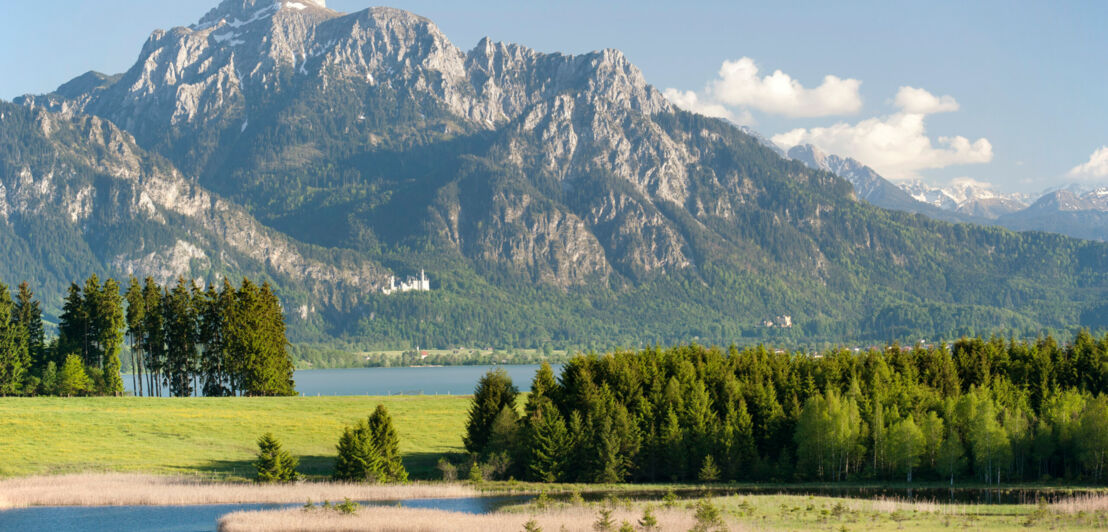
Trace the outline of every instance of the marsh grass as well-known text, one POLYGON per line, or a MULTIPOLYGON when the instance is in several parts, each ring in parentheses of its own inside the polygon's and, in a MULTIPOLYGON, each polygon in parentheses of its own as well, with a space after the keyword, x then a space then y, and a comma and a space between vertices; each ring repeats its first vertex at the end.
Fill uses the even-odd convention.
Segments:
POLYGON ((457 498, 479 496, 478 492, 471 487, 460 484, 434 483, 414 483, 399 485, 378 485, 323 482, 304 482, 289 484, 269 484, 210 482, 184 476, 175 477, 117 473, 113 474, 81 474, 0 480, 0 509, 33 506, 97 506, 176 505, 261 503, 301 503, 309 500, 326 501, 340 501, 348 499, 367 501, 389 501, 414 498, 457 498))
MULTIPOLYGON (((409 531, 516 532, 523 530, 529 522, 545 531, 593 531, 598 518, 598 509, 588 506, 578 506, 531 513, 499 513, 484 515, 475 515, 433 510, 386 507, 363 507, 352 515, 342 515, 336 512, 308 511, 293 509, 276 511, 236 512, 219 519, 219 531, 224 532, 286 531, 371 531, 405 532, 409 531)), ((657 530, 688 530, 697 524, 692 512, 675 510, 655 510, 654 514, 658 524, 657 530)), ((641 518, 641 511, 613 507, 609 519, 614 523, 634 523, 641 518)), ((740 531, 741 527, 731 526, 730 531, 740 531)))

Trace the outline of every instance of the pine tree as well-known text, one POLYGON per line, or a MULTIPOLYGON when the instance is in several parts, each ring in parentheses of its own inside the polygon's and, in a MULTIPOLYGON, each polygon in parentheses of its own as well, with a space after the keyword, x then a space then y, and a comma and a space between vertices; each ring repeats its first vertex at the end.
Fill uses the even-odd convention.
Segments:
POLYGON ((266 433, 259 438, 258 443, 259 448, 257 459, 254 464, 257 472, 256 480, 260 483, 286 483, 298 480, 299 474, 295 471, 299 461, 282 448, 278 440, 270 433, 266 433))
POLYGON ((402 463, 399 451, 399 437, 387 409, 382 405, 378 405, 374 412, 369 418, 367 424, 372 441, 372 446, 380 457, 382 476, 381 480, 388 482, 407 482, 408 474, 402 463))
POLYGON ((257 396, 281 396, 296 395, 293 379, 293 364, 287 349, 288 342, 285 335, 284 317, 279 300, 266 283, 259 287, 245 278, 234 299, 233 306, 226 316, 225 348, 229 356, 235 359, 234 367, 240 371, 239 378, 242 394, 257 396))
POLYGON ((506 407, 514 411, 515 407, 515 401, 518 391, 512 384, 509 375, 502 369, 498 368, 487 373, 480 379, 475 391, 466 426, 466 434, 463 440, 466 450, 471 453, 481 455, 486 452, 493 424, 498 414, 506 407))

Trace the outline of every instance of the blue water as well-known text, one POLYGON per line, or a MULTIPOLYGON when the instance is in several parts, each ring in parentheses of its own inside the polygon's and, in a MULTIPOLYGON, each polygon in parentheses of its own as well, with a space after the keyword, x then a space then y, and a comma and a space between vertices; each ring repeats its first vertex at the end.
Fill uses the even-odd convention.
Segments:
MULTIPOLYGON (((507 371, 513 382, 521 391, 529 391, 532 380, 540 365, 504 365, 500 366, 458 366, 424 367, 370 368, 312 370, 295 371, 294 377, 297 391, 304 396, 392 395, 396 394, 453 395, 471 394, 480 378, 491 369, 499 367, 507 371)), ((133 392, 131 375, 124 375, 123 379, 128 392, 133 392)), ((560 371, 561 366, 557 364, 554 368, 556 373, 560 371)))
MULTIPOLYGON (((302 505, 266 504, 231 504, 225 505, 177 506, 74 507, 37 507, 0 511, 0 531, 43 532, 57 532, 75 530, 96 532, 136 531, 201 532, 215 531, 220 517, 232 512, 246 510, 266 510, 298 507, 302 505)), ((410 508, 434 509, 474 514, 490 513, 506 505, 525 501, 530 497, 522 496, 500 496, 454 499, 413 499, 400 502, 361 503, 373 506, 400 505, 410 508)))

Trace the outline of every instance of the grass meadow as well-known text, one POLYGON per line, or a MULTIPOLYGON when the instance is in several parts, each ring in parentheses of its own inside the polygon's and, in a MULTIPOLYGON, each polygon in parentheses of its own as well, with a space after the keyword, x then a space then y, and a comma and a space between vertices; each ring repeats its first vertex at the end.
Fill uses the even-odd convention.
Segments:
POLYGON ((464 396, 399 396, 391 397, 199 398, 0 398, 0 478, 87 472, 142 472, 160 474, 188 474, 227 480, 252 479, 257 437, 271 431, 290 453, 300 458, 300 471, 310 477, 326 477, 331 473, 336 445, 344 426, 368 416, 379 403, 387 407, 398 430, 405 463, 414 478, 430 478, 439 455, 460 452, 469 398, 464 396))

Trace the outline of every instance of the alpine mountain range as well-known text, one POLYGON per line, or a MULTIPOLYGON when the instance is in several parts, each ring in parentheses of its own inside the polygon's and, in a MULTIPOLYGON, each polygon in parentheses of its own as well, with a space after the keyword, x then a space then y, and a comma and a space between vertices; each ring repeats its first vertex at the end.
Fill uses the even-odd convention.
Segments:
POLYGON ((0 242, 8 259, 0 265, 0 278, 11 285, 25 279, 41 290, 49 314, 56 314, 67 285, 90 274, 206 280, 245 275, 272 282, 283 302, 293 340, 316 341, 341 337, 424 345, 634 345, 692 340, 729 343, 773 337, 801 342, 882 341, 997 333, 1017 336, 1108 325, 1108 244, 1026 228, 1103 239, 1105 232, 1080 232, 1062 215, 1093 199, 1065 190, 1018 211, 997 204, 959 210, 922 201, 862 165, 799 146, 785 155, 747 130, 675 108, 617 49, 574 55, 540 53, 520 45, 481 40, 469 51, 452 44, 430 20, 395 8, 373 8, 350 14, 333 11, 321 0, 226 0, 193 25, 152 32, 133 67, 121 74, 84 73, 52 92, 0 103, 0 242), (391 280, 426 269, 432 290, 383 295, 391 280), (776 316, 790 316, 791 328, 764 326, 776 316))

